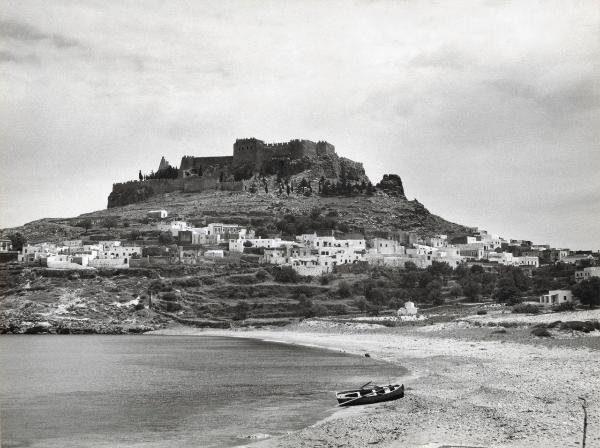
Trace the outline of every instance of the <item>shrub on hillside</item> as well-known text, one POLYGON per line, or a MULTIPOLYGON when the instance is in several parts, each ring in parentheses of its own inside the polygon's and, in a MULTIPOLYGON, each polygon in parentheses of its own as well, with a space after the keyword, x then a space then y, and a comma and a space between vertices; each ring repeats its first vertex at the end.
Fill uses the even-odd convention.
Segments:
POLYGON ((477 315, 486 315, 487 313, 487 311, 485 310, 477 310, 477 315))
POLYGON ((353 305, 361 311, 364 312, 366 311, 369 305, 368 304, 364 297, 360 297, 353 302, 353 305))
POLYGON ((532 304, 518 304, 512 308, 512 312, 514 313, 533 314, 537 314, 541 311, 540 310, 539 306, 532 304))
POLYGON ((177 278, 172 280, 172 284, 177 286, 186 287, 197 287, 202 285, 202 281, 199 278, 195 277, 185 277, 183 278, 177 278))
POLYGON ((377 305, 369 304, 367 304, 367 308, 366 310, 367 312, 367 316, 379 316, 381 309, 381 307, 377 305))
POLYGON ((543 327, 537 327, 533 329, 532 328, 531 333, 532 335, 538 337, 550 337, 552 336, 548 329, 543 327))
POLYGON ((565 302, 560 304, 553 307, 552 306, 552 311, 556 312, 573 311, 575 310, 575 306, 574 303, 570 302, 565 302))
POLYGON ((596 323, 589 321, 570 321, 568 322, 563 322, 560 327, 561 330, 568 330, 577 331, 581 332, 588 333, 595 330, 600 326, 596 320, 596 323))
POLYGON ((268 277, 269 275, 267 271, 263 269, 261 269, 255 273, 255 276, 257 280, 261 282, 265 281, 268 277))
POLYGON ((228 281, 231 283, 235 284, 244 285, 254 284, 260 281, 255 277, 257 276, 245 275, 232 275, 228 277, 228 281))
POLYGON ((463 295, 464 295, 464 293, 463 288, 459 285, 454 285, 450 290, 449 294, 453 297, 459 297, 463 295))
POLYGON ((166 305, 166 311, 169 312, 173 312, 180 311, 182 308, 183 307, 179 304, 175 302, 167 302, 166 305))
POLYGON ((274 278, 276 282, 285 283, 298 283, 300 280, 300 276, 293 268, 288 266, 285 266, 281 268, 274 271, 274 278))
POLYGON ((352 296, 352 292, 351 285, 346 281, 341 281, 338 286, 338 290, 337 291, 340 297, 345 298, 352 296))
POLYGON ((168 292, 173 290, 172 286, 168 283, 162 280, 153 280, 150 284, 148 288, 149 291, 162 292, 168 292))
POLYGON ((325 316, 329 314, 329 310, 323 305, 319 304, 313 304, 312 308, 313 316, 322 317, 320 316, 325 316))
POLYGON ((174 292, 166 292, 161 294, 161 299, 167 301, 176 301, 178 298, 178 294, 177 294, 174 292))

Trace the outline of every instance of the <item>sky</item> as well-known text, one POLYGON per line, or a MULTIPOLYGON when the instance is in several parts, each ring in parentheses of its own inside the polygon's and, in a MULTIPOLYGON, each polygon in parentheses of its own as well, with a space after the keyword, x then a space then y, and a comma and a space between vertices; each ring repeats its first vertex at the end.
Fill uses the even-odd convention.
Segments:
POLYGON ((416 198, 432 212, 449 220, 504 236, 575 249, 600 249, 600 0, 554 1, 421 1, 121 1, 0 1, 0 227, 14 226, 45 217, 64 217, 104 208, 113 183, 137 178, 138 171, 156 170, 162 155, 177 166, 182 156, 230 155, 235 138, 255 137, 272 143, 296 138, 331 141, 340 155, 362 162, 374 184, 385 173, 400 174, 408 199, 416 198))

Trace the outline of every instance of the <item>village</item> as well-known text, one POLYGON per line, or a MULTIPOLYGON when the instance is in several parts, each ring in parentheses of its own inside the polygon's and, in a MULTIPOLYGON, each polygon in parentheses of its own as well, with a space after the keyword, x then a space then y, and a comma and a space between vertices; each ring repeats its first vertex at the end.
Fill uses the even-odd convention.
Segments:
MULTIPOLYGON (((573 278, 577 282, 600 276, 599 260, 590 252, 575 252, 565 248, 552 248, 548 245, 534 244, 530 241, 507 239, 480 229, 472 229, 471 235, 450 238, 446 235, 421 236, 414 232, 398 231, 388 234, 387 238, 379 237, 367 239, 361 234, 327 230, 291 236, 275 235, 257 236, 255 230, 238 224, 210 223, 200 228, 181 220, 170 220, 168 211, 160 209, 147 212, 147 220, 153 230, 149 232, 132 231, 127 239, 104 240, 80 239, 57 242, 34 242, 24 244, 19 251, 13 250, 11 239, 1 239, 0 244, 0 259, 55 270, 84 270, 140 268, 169 265, 197 265, 220 262, 242 257, 254 264, 273 265, 294 270, 299 276, 316 277, 350 269, 355 265, 362 265, 404 269, 426 269, 436 263, 444 263, 453 268, 478 266, 486 272, 494 272, 503 266, 519 267, 529 277, 541 266, 563 263, 577 267, 573 278)), ((576 301, 570 289, 556 289, 539 296, 539 305, 553 306, 576 301)))

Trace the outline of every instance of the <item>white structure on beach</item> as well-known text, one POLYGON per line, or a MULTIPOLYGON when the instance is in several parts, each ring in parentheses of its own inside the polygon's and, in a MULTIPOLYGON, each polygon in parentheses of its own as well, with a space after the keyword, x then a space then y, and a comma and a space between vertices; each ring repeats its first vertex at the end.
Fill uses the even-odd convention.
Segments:
POLYGON ((574 301, 573 295, 570 290, 553 290, 541 296, 540 295, 539 303, 543 305, 558 305, 564 303, 569 303, 574 301))
POLYGON ((417 315, 418 311, 418 309, 412 301, 407 301, 404 306, 397 311, 397 315, 400 316, 413 316, 417 315))

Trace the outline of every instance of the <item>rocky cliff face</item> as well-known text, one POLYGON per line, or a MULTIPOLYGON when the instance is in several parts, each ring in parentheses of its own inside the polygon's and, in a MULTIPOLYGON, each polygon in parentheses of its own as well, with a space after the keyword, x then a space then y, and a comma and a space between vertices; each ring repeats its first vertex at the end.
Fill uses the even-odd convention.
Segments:
POLYGON ((401 198, 406 199, 402 182, 400 177, 396 174, 385 174, 380 182, 376 186, 376 187, 390 196, 400 197, 401 198))
MULTIPOLYGON (((323 177, 334 183, 343 182, 354 184, 369 183, 369 179, 366 174, 362 163, 338 156, 335 152, 325 151, 314 155, 297 158, 284 155, 272 158, 261 165, 260 173, 256 172, 254 164, 250 163, 240 165, 234 170, 230 172, 231 157, 200 158, 184 157, 181 164, 180 177, 176 179, 155 179, 114 184, 108 199, 108 208, 122 206, 146 201, 154 195, 179 191, 190 191, 199 192, 213 190, 231 190, 225 183, 233 181, 243 182, 257 176, 275 179, 290 179, 299 175, 315 181, 323 177)), ((169 163, 162 158, 161 166, 169 163)))

